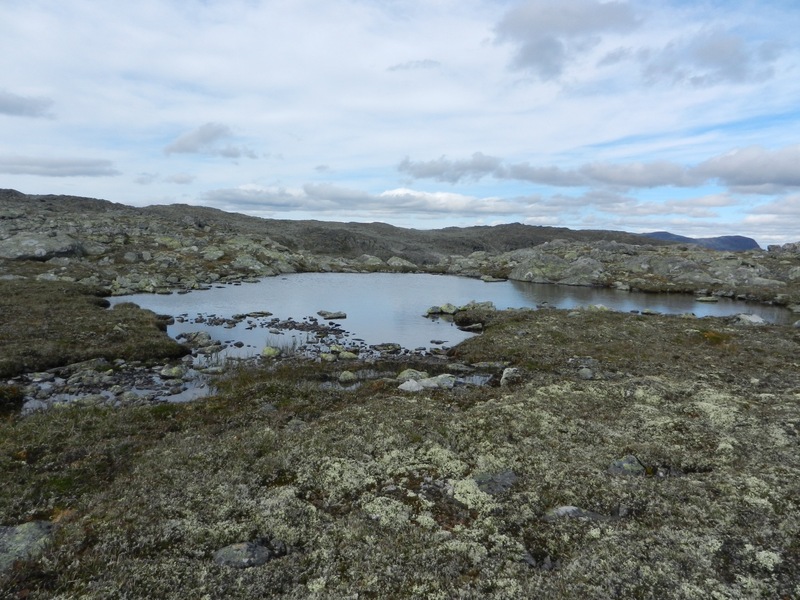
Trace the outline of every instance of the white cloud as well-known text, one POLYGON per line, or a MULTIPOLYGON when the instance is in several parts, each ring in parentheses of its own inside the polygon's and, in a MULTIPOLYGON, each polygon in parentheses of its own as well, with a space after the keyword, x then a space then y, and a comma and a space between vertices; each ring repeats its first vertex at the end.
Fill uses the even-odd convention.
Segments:
POLYGON ((504 164, 500 158, 488 156, 478 152, 468 159, 452 160, 444 157, 428 161, 412 161, 407 157, 397 169, 417 179, 427 178, 453 183, 466 179, 479 179, 489 175, 499 179, 517 180, 559 187, 579 187, 605 185, 623 188, 684 187, 699 186, 714 178, 739 191, 775 193, 786 188, 800 187, 800 145, 773 150, 755 146, 733 150, 725 154, 710 158, 695 166, 682 165, 669 161, 618 163, 593 162, 570 169, 563 169, 555 165, 533 166, 528 163, 504 164))
POLYGON ((408 174, 417 179, 424 178, 430 178, 440 181, 455 183, 463 179, 479 179, 496 171, 500 166, 500 159, 477 152, 468 159, 460 160, 450 160, 443 156, 438 159, 422 162, 413 162, 407 156, 398 166, 399 171, 408 174))
POLYGON ((119 171, 114 168, 111 161, 99 159, 46 158, 15 156, 0 156, 0 173, 16 175, 32 175, 48 177, 102 177, 118 175, 119 171))
POLYGON ((6 91, 0 90, 0 114, 15 116, 40 118, 50 116, 49 110, 54 102, 48 98, 22 96, 6 91))
POLYGON ((716 178, 730 186, 774 186, 770 189, 800 187, 800 144, 772 150, 759 146, 753 146, 737 149, 723 155, 711 158, 697 166, 696 172, 710 178, 716 178))
POLYGON ((231 189, 214 190, 204 195, 204 203, 218 204, 223 202, 227 210, 256 210, 261 213, 282 210, 312 212, 329 216, 341 216, 371 212, 384 215, 435 214, 473 215, 494 214, 518 214, 522 207, 517 202, 492 198, 480 198, 449 192, 427 192, 404 188, 397 188, 374 194, 332 184, 307 184, 300 188, 286 188, 278 186, 261 186, 250 184, 231 189))
POLYGON ((440 67, 441 63, 438 61, 430 59, 425 59, 421 60, 414 60, 396 64, 387 68, 387 71, 400 71, 424 69, 435 69, 440 67))
POLYGON ((228 144, 220 147, 219 142, 235 136, 230 127, 219 123, 207 123, 195 129, 181 135, 163 149, 167 155, 175 153, 182 154, 208 154, 217 155, 228 158, 238 158, 244 156, 251 158, 256 158, 255 152, 247 147, 228 144))
POLYGON ((231 210, 290 217, 369 220, 436 226, 539 219, 570 227, 634 228, 655 223, 712 229, 740 226, 745 235, 797 238, 793 221, 746 211, 780 201, 799 190, 796 180, 800 47, 796 33, 800 5, 782 0, 716 2, 564 0, 409 0, 405 2, 234 0, 228 2, 143 0, 133 3, 39 0, 32 2, 0 2, 3 44, 26 52, 0 53, 4 92, 0 97, 2 184, 37 193, 72 193, 129 203, 200 202, 231 210), (774 219, 768 226, 743 219, 756 216, 774 219), (714 196, 731 198, 730 204, 711 205, 714 196), (13 164, 7 158, 33 157, 13 164))
POLYGON ((702 87, 726 82, 737 84, 762 81, 772 76, 774 72, 772 65, 778 58, 782 50, 782 44, 773 41, 765 42, 750 42, 740 35, 717 29, 719 30, 702 31, 690 38, 671 41, 667 46, 656 51, 643 50, 639 55, 645 79, 650 82, 664 81, 702 87))
POLYGON ((177 184, 182 185, 186 185, 192 183, 196 178, 196 176, 184 173, 178 173, 164 177, 164 180, 168 182, 177 184))
POLYGON ((510 43, 517 46, 513 67, 531 72, 542 80, 556 79, 562 75, 569 62, 597 44, 601 35, 610 32, 623 32, 636 28, 640 20, 631 7, 625 2, 600 2, 593 0, 562 0, 558 2, 547 0, 528 0, 509 10, 496 27, 497 38, 500 43, 510 43))

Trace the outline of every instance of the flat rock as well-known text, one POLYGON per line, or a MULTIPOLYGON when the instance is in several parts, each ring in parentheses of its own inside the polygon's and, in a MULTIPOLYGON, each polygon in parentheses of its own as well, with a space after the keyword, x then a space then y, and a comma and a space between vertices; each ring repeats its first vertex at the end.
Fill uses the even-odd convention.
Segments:
POLYGON ((560 506, 547 511, 543 517, 543 521, 552 522, 562 519, 581 519, 593 521, 609 520, 607 516, 591 511, 574 506, 560 506))
POLYGON ((329 320, 344 319, 348 318, 347 317, 346 313, 341 311, 333 311, 321 310, 316 313, 324 319, 329 320))
POLYGON ((645 467, 634 455, 626 455, 626 456, 611 463, 608 470, 610 474, 628 476, 643 476, 647 472, 645 467))
POLYGON ((16 526, 6 527, 0 525, 0 573, 8 571, 16 560, 24 560, 35 556, 42 551, 52 534, 53 524, 47 521, 33 521, 16 526))
POLYGON ((219 550, 214 554, 213 561, 219 565, 242 569, 256 567, 264 564, 273 558, 272 553, 268 547, 252 542, 243 542, 227 546, 219 550))
POLYGON ((742 313, 735 316, 734 319, 734 323, 742 325, 746 325, 761 326, 766 325, 769 323, 759 315, 750 314, 746 314, 742 313))
POLYGON ((418 380, 409 379, 401 384, 398 388, 401 391, 414 393, 419 392, 426 389, 418 380))

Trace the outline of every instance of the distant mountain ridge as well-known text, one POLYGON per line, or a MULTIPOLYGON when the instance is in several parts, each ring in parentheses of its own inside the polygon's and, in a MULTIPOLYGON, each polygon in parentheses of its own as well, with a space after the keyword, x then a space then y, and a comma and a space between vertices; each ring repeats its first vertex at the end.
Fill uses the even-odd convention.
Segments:
POLYGON ((694 244, 714 250, 727 251, 744 251, 756 249, 760 249, 759 244, 753 239, 748 237, 736 235, 728 236, 721 236, 705 238, 691 238, 663 231, 642 234, 648 237, 664 241, 681 243, 694 244))

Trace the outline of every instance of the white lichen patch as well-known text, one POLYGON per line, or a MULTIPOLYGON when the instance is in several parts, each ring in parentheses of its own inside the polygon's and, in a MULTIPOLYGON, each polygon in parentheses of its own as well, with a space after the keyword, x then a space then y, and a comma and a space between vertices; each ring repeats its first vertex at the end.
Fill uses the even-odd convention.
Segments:
POLYGON ((755 553, 755 561, 762 567, 769 571, 773 571, 776 566, 780 565, 783 561, 782 557, 777 553, 767 550, 760 550, 755 553))
POLYGON ((356 494, 360 491, 377 483, 367 470, 364 464, 351 459, 336 457, 323 457, 306 471, 298 474, 298 481, 310 486, 318 488, 325 497, 335 502, 356 494))
POLYGON ((452 451, 439 445, 433 445, 427 447, 420 453, 420 457, 431 465, 441 476, 450 478, 462 476, 468 469, 468 465, 458 457, 458 455, 452 451))
POLYGON ((362 505, 362 509, 369 518, 378 522, 381 526, 393 529, 397 529, 409 524, 411 513, 411 509, 404 504, 392 498, 380 496, 369 500, 362 505))
POLYGON ((472 509, 480 511, 487 511, 492 509, 496 504, 492 496, 480 490, 476 482, 473 478, 467 478, 453 481, 453 494, 455 499, 472 509))
POLYGON ((700 411, 702 411, 714 426, 727 429, 731 427, 737 420, 738 416, 738 411, 735 399, 727 394, 707 390, 697 395, 701 399, 694 402, 693 406, 700 411))

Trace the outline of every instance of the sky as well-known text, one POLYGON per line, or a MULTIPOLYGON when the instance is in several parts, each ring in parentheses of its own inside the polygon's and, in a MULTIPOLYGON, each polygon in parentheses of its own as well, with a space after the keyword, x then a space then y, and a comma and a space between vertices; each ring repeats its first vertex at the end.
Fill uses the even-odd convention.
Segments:
POLYGON ((419 229, 509 223, 643 232, 664 230, 691 237, 743 234, 765 245, 800 241, 800 4, 797 0, 616 0, 136 0, 0 0, 0 186, 28 193, 91 196, 135 206, 186 203, 269 218, 380 222, 419 229))

